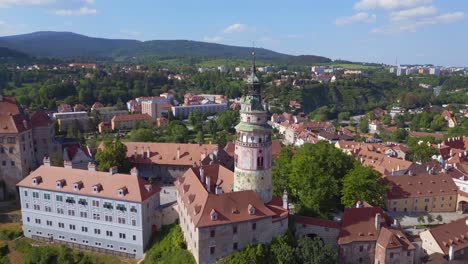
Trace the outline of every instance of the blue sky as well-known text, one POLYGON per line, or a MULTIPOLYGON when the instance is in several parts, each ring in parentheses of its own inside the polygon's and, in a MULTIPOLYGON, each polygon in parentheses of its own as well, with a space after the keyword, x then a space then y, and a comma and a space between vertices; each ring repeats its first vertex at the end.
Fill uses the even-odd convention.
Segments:
POLYGON ((468 1, 464 0, 329 0, 325 1, 307 0, 302 1, 248 0, 225 1, 221 0, 71 0, 0 0, 0 36, 47 30, 58 31, 70 31, 96 37, 115 38, 127 38, 143 40, 160 39, 186 39, 213 42, 232 45, 251 46, 253 42, 258 46, 289 54, 312 54, 325 56, 335 59, 344 59, 356 61, 394 63, 398 56, 398 63, 430 63, 439 65, 468 66, 468 1))

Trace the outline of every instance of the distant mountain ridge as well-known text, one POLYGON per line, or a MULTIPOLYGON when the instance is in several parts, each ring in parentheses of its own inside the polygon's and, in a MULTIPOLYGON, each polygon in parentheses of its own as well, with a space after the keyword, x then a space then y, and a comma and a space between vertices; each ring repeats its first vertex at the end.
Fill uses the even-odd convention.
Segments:
MULTIPOLYGON (((90 37, 70 32, 62 32, 43 31, 19 35, 0 37, 0 47, 4 47, 28 54, 29 56, 69 59, 83 57, 97 57, 124 60, 132 58, 155 57, 165 58, 172 57, 196 57, 211 58, 244 59, 251 53, 252 48, 226 45, 220 44, 186 40, 158 40, 144 41, 121 39, 110 39, 90 37)), ((255 48, 256 55, 259 60, 274 63, 285 63, 293 65, 331 62, 330 58, 312 55, 306 55, 296 56, 284 54, 261 48, 255 48)))

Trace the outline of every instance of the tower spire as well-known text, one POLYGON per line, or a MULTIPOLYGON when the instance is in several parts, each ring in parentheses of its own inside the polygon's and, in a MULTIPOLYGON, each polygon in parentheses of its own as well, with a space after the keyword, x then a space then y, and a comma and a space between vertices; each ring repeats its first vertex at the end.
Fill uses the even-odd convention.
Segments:
POLYGON ((256 74, 256 58, 255 56, 256 54, 254 49, 252 52, 252 73, 255 74, 256 74))

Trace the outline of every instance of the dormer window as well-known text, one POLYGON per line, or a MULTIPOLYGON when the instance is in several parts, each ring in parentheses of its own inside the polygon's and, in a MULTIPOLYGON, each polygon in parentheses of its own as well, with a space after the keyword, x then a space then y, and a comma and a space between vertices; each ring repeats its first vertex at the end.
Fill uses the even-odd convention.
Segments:
POLYGON ((253 207, 250 203, 248 207, 249 215, 255 215, 255 207, 253 207))
POLYGON ((218 214, 213 208, 210 213, 211 219, 211 220, 216 221, 214 220, 218 220, 218 214))
POLYGON ((80 181, 73 184, 74 191, 79 191, 83 186, 83 185, 82 181, 80 181))
POLYGON ((120 196, 124 196, 126 195, 128 191, 126 187, 121 187, 123 188, 118 189, 118 195, 120 196))
POLYGON ((101 184, 97 184, 92 187, 94 193, 96 193, 100 192, 102 188, 101 184))
POLYGON ((56 187, 59 188, 63 188, 65 185, 65 180, 63 179, 61 180, 56 181, 56 187))
POLYGON ((42 177, 40 176, 35 176, 37 177, 33 177, 32 182, 33 185, 37 185, 41 183, 42 181, 42 177))

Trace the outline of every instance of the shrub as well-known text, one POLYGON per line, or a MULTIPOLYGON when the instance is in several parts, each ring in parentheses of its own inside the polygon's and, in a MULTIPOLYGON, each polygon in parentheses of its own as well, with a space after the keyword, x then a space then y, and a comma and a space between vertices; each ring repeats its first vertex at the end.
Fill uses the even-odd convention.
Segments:
POLYGON ((0 231, 0 240, 12 240, 20 236, 21 236, 22 232, 21 230, 3 229, 1 230, 0 231))
POLYGON ((8 244, 4 242, 0 242, 0 257, 6 256, 9 252, 8 244))

